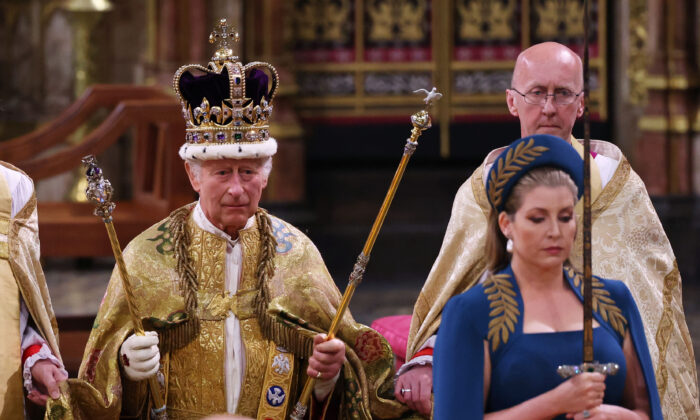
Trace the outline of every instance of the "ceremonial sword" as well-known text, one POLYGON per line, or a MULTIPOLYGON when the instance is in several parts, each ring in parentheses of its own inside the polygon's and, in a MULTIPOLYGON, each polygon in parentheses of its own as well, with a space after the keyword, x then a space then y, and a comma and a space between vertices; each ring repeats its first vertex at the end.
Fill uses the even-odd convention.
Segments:
MULTIPOLYGON (((620 367, 614 363, 600 363, 594 360, 593 348, 592 307, 592 281, 591 210, 590 137, 590 125, 589 102, 590 98, 589 51, 589 31, 590 21, 588 0, 584 0, 584 58, 583 62, 584 72, 584 158, 583 227, 583 304, 584 308, 583 319, 583 363, 577 366, 563 365, 556 368, 559 375, 566 378, 585 372, 596 372, 608 375, 615 375, 620 367)), ((584 412, 584 418, 588 417, 584 412)))
MULTIPOLYGON (((116 205, 111 199, 113 191, 111 184, 103 175, 102 171, 97 165, 94 155, 87 155, 82 160, 83 165, 87 167, 86 174, 88 185, 85 192, 87 199, 96 206, 92 214, 102 218, 108 233, 109 240, 117 263, 128 308, 135 334, 141 336, 145 335, 141 319, 138 315, 135 301, 128 274, 123 258, 122 252, 113 223, 112 213, 116 205)), ((155 408, 151 409, 151 418, 158 420, 168 420, 165 402, 160 390, 159 384, 155 375, 148 378, 148 385, 155 408)))
MULTIPOLYGON (((348 306, 356 287, 360 283, 369 260, 372 248, 380 230, 409 160, 417 147, 417 141, 422 132, 431 127, 431 119, 428 111, 434 102, 443 96, 433 87, 431 91, 420 89, 413 93, 425 93, 425 108, 409 117, 413 126, 410 136, 406 142, 403 155, 371 230, 362 250, 357 259, 349 278, 348 284, 342 297, 341 302, 327 334, 327 340, 332 339, 337 331, 340 322, 348 306)), ((301 395, 290 416, 290 420, 302 420, 306 414, 314 384, 316 379, 308 377, 301 395)))

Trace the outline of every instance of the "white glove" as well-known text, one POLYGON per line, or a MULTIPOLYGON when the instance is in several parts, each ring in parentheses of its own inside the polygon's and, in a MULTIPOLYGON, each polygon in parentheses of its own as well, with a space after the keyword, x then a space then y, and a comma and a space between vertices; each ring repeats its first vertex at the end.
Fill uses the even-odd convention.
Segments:
POLYGON ((121 346, 119 359, 127 378, 133 381, 140 381, 148 378, 157 373, 159 368, 160 354, 158 346, 158 334, 154 331, 146 331, 144 336, 138 336, 133 334, 126 339, 121 346))

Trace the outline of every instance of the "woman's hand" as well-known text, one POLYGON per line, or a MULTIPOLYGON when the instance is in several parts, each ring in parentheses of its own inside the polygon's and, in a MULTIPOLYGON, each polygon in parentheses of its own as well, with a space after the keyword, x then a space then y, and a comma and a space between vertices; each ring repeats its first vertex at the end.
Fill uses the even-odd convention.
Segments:
POLYGON ((432 409, 432 400, 431 400, 433 381, 432 375, 433 371, 432 365, 427 365, 413 367, 398 377, 395 387, 395 396, 397 400, 405 404, 410 408, 426 416, 430 416, 432 409))
POLYGON ((584 412, 570 413, 566 415, 566 419, 581 420, 587 419, 590 420, 626 420, 649 419, 646 415, 632 411, 620 406, 603 404, 587 411, 588 415, 587 418, 584 412))
POLYGON ((582 413, 585 409, 592 413, 592 409, 602 405, 605 389, 605 375, 598 373, 581 373, 573 377, 556 387, 553 391, 556 396, 556 400, 561 409, 559 413, 582 413))

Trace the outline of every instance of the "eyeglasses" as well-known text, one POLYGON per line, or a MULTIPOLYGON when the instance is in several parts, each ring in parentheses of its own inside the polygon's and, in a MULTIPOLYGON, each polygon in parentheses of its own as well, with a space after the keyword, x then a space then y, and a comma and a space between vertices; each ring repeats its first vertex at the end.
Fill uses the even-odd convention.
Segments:
POLYGON ((533 105, 544 106, 549 96, 553 96, 553 103, 560 106, 572 104, 583 92, 575 93, 567 89, 556 89, 553 94, 549 94, 544 90, 536 88, 524 94, 513 88, 509 89, 517 93, 523 97, 526 103, 533 105))

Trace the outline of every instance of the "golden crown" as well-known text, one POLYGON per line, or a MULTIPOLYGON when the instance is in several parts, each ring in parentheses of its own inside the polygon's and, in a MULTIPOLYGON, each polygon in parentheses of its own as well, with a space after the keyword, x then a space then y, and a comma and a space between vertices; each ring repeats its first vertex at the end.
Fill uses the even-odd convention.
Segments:
POLYGON ((182 110, 186 123, 186 140, 180 150, 180 156, 184 159, 242 158, 271 156, 276 152, 277 146, 275 140, 270 137, 268 121, 272 111, 272 101, 278 86, 278 73, 272 65, 262 62, 253 62, 243 65, 233 53, 232 43, 239 41, 239 34, 230 28, 225 19, 221 19, 208 39, 210 43, 218 42, 218 46, 207 67, 195 64, 181 66, 174 75, 173 86, 182 106, 182 110))

